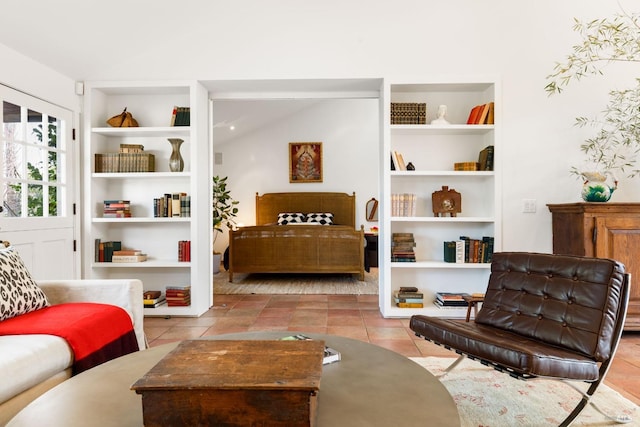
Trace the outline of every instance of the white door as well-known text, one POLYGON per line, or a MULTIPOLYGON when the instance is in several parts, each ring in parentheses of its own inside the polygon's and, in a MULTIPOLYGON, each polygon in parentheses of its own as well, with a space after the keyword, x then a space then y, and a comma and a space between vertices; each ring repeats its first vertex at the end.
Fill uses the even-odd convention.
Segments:
POLYGON ((37 279, 67 279, 79 277, 79 252, 74 249, 76 224, 74 216, 78 164, 72 142, 72 130, 73 112, 1 85, 0 86, 0 121, 2 125, 0 140, 0 240, 9 241, 18 251, 32 275, 37 279))

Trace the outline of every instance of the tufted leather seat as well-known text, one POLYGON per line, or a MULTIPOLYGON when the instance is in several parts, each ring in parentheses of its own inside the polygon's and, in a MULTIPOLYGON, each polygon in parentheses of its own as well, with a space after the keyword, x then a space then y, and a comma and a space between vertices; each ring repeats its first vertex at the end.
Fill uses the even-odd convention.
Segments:
MULTIPOLYGON (((494 253, 489 282, 482 307, 472 323, 449 319, 417 315, 411 318, 410 327, 417 335, 520 378, 548 377, 566 380, 578 380, 593 383, 582 403, 583 408, 604 377, 615 351, 622 331, 628 299, 629 277, 621 263, 607 259, 531 253, 504 253, 494 253)), ((581 408, 569 417, 565 422, 570 422, 580 412, 581 408)))

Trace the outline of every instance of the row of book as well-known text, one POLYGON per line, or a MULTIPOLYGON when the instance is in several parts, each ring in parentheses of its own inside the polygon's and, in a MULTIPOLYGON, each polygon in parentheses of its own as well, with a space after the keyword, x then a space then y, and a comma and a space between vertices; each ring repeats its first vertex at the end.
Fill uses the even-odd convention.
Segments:
POLYGON ((182 192, 180 193, 165 193, 163 196, 153 199, 153 217, 190 217, 191 210, 190 203, 190 196, 186 193, 182 192))
POLYGON ((400 152, 396 151, 391 151, 391 170, 394 171, 396 170, 401 171, 405 171, 407 170, 407 166, 404 159, 402 154, 400 152))
POLYGON ((444 242, 444 261, 451 263, 491 263, 494 249, 494 237, 488 236, 484 236, 480 239, 473 239, 466 236, 461 236, 458 240, 444 242))
POLYGON ((391 250, 391 262, 416 262, 414 248, 416 245, 413 233, 392 233, 391 250))
POLYGON ((190 126, 190 107, 182 107, 174 106, 171 117, 170 126, 190 126))
POLYGON ((494 102, 490 102, 488 103, 474 106, 470 111, 467 121, 467 124, 494 124, 495 106, 494 102))
POLYGON ((130 200, 103 200, 103 218, 128 218, 132 216, 130 206, 131 208, 130 200))
POLYGON ((155 158, 153 154, 147 153, 95 153, 95 173, 122 173, 145 172, 155 172, 155 158))
POLYGON ((410 193, 392 193, 391 196, 391 215, 393 216, 408 217, 416 215, 417 207, 417 198, 416 194, 410 193))
POLYGON ((96 173, 136 172, 151 172, 155 171, 155 157, 153 154, 144 152, 144 146, 140 144, 120 144, 118 153, 96 153, 94 156, 94 169, 96 173))
POLYGON ((136 249, 131 249, 123 248, 121 241, 102 241, 99 238, 95 240, 95 247, 94 262, 101 262, 124 263, 139 262, 143 262, 147 260, 147 255, 136 249))
POLYGON ((406 287, 401 287, 393 293, 394 301, 397 307, 404 308, 424 308, 424 294, 419 291, 417 287, 408 286, 406 287))
POLYGON ((426 103, 400 103, 392 102, 390 110, 390 124, 394 125, 413 124, 426 124, 426 103))
POLYGON ((189 240, 180 240, 182 241, 178 241, 178 261, 181 262, 190 262, 191 260, 191 255, 190 257, 191 249, 191 241, 189 240))

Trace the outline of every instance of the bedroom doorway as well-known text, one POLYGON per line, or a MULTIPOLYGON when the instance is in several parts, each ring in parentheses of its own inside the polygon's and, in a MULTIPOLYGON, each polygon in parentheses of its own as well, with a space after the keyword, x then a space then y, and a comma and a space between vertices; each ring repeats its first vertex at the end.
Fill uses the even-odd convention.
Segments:
MULTIPOLYGON (((238 81, 218 81, 204 82, 210 93, 210 120, 212 155, 212 176, 228 176, 228 187, 234 199, 239 201, 238 224, 246 226, 255 225, 255 195, 271 192, 319 192, 328 191, 356 193, 357 202, 356 225, 368 231, 378 224, 367 220, 366 203, 372 198, 379 199, 379 150, 381 138, 379 104, 381 79, 327 80, 238 81), (314 183, 289 183, 289 143, 303 141, 323 142, 323 181, 314 183)), ((377 292, 379 285, 377 269, 367 274, 367 293, 377 292)), ((227 233, 218 233, 214 250, 224 252, 228 244, 227 233)), ((285 277, 281 274, 278 280, 293 283, 314 280, 309 277, 285 277)), ((315 280, 333 280, 332 291, 340 294, 337 284, 346 280, 340 277, 324 277, 315 280)), ((258 277, 250 280, 268 280, 258 277)))

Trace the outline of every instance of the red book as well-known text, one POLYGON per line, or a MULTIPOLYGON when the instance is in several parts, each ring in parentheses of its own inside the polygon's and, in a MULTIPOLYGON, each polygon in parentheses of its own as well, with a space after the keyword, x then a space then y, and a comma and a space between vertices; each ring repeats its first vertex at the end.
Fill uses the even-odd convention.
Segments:
POLYGON ((480 114, 481 114, 483 107, 483 105, 477 105, 472 108, 469 115, 467 122, 467 124, 477 124, 478 119, 480 114))

